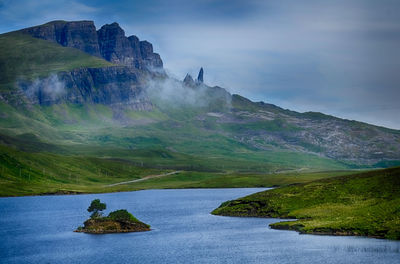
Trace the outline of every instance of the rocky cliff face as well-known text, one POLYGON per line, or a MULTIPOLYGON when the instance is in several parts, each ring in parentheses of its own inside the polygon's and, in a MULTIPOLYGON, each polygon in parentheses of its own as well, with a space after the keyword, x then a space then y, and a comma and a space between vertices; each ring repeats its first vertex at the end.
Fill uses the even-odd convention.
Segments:
POLYGON ((153 52, 152 44, 146 41, 141 41, 135 36, 126 37, 123 29, 116 23, 113 23, 102 26, 98 32, 98 38, 101 56, 111 62, 117 64, 135 67, 139 69, 150 68, 162 68, 163 64, 159 54, 153 52))
POLYGON ((115 64, 133 67, 140 69, 163 69, 163 63, 159 54, 153 52, 153 48, 152 44, 146 41, 140 41, 138 37, 134 36, 126 37, 123 29, 116 23, 109 24, 102 26, 97 32, 93 21, 77 21, 73 22, 59 21, 54 21, 41 25, 21 30, 22 33, 28 34, 36 38, 39 38, 58 43, 63 46, 76 48, 95 56, 103 58, 115 64))
POLYGON ((78 104, 93 103, 105 104, 114 107, 122 107, 126 109, 139 110, 152 110, 152 105, 145 92, 142 85, 141 72, 133 67, 115 66, 116 67, 96 68, 87 68, 77 69, 70 72, 61 72, 45 78, 37 79, 33 81, 19 81, 18 85, 24 91, 30 102, 34 104, 49 105, 65 102, 78 104))
POLYGON ((46 24, 25 29, 19 31, 34 37, 57 43, 63 46, 75 48, 95 56, 99 57, 118 65, 114 67, 98 68, 87 68, 77 69, 70 72, 60 72, 49 77, 33 80, 19 80, 18 85, 33 104, 48 105, 65 102, 82 104, 87 103, 96 103, 122 107, 137 110, 152 110, 152 105, 144 90, 144 77, 155 72, 163 72, 163 63, 159 55, 153 52, 152 44, 146 41, 141 41, 135 36, 126 37, 123 29, 116 23, 104 25, 97 32, 93 21, 78 21, 74 22, 54 21, 46 24))
POLYGON ((75 22, 57 21, 53 21, 43 25, 22 29, 21 32, 28 34, 36 38, 39 38, 50 41, 55 42, 63 46, 69 47, 76 48, 95 56, 101 57, 96 29, 94 25, 93 21, 79 21, 75 22))

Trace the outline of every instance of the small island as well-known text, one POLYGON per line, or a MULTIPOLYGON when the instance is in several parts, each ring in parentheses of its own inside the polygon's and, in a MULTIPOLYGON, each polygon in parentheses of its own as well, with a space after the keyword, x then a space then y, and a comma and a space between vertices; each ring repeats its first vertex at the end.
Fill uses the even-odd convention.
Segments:
POLYGON ((91 204, 87 210, 88 212, 92 213, 89 219, 84 222, 84 226, 79 227, 73 232, 80 232, 96 234, 117 233, 137 232, 150 231, 150 225, 144 223, 140 221, 125 209, 122 209, 111 212, 108 216, 102 216, 102 211, 106 209, 106 203, 101 203, 99 199, 96 199, 91 202, 91 204))

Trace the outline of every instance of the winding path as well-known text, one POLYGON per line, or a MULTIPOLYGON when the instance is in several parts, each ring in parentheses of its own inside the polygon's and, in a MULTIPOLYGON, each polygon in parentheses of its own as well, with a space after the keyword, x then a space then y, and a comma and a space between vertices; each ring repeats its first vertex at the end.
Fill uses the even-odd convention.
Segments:
POLYGON ((157 178, 171 175, 176 174, 182 172, 180 171, 175 171, 171 172, 157 175, 152 175, 146 176, 142 178, 134 180, 122 182, 112 184, 104 186, 107 187, 111 187, 119 185, 128 184, 142 181, 154 178, 157 178))

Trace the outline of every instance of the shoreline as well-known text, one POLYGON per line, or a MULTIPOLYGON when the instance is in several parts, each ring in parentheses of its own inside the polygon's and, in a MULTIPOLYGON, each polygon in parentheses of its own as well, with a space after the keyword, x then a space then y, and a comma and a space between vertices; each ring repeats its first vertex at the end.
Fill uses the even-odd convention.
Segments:
POLYGON ((143 230, 91 230, 83 229, 79 230, 77 229, 72 232, 78 233, 93 234, 98 235, 105 234, 109 234, 126 233, 143 232, 147 232, 152 230, 153 229, 143 230))
MULTIPOLYGON (((287 225, 283 225, 273 226, 276 224, 281 223, 285 223, 283 222, 277 222, 269 225, 270 228, 276 230, 294 231, 300 234, 301 235, 309 235, 330 236, 347 236, 362 237, 366 238, 383 239, 395 241, 399 241, 400 240, 386 238, 383 236, 378 236, 368 235, 358 234, 358 233, 351 230, 345 230, 335 229, 337 230, 332 229, 331 231, 317 231, 305 232, 296 227, 298 226, 294 224, 294 227, 287 225)), ((284 219, 286 218, 281 218, 284 219)))
POLYGON ((300 224, 291 226, 289 225, 284 225, 285 222, 296 222, 301 219, 282 217, 271 217, 267 216, 247 215, 236 215, 212 214, 216 216, 228 217, 251 218, 277 219, 278 221, 270 224, 267 226, 271 229, 278 230, 290 231, 294 231, 302 235, 309 235, 332 236, 347 236, 362 237, 369 238, 382 239, 396 241, 400 241, 400 240, 386 238, 382 236, 365 235, 356 233, 352 230, 341 230, 339 229, 331 231, 319 231, 305 232, 300 228, 304 226, 300 224), (282 220, 288 220, 286 221, 280 221, 282 220))
POLYGON ((5 198, 31 197, 34 196, 51 196, 74 195, 78 195, 99 194, 118 193, 125 192, 129 192, 149 190, 171 190, 178 189, 176 190, 193 189, 231 189, 250 188, 259 189, 272 188, 276 188, 281 186, 272 185, 274 186, 261 186, 253 187, 255 186, 233 187, 185 187, 179 188, 181 187, 163 188, 151 188, 145 189, 147 188, 128 190, 118 190, 112 191, 112 190, 101 192, 85 192, 75 191, 61 190, 54 192, 49 192, 37 194, 28 194, 18 195, 4 196, 0 196, 0 199, 5 198))

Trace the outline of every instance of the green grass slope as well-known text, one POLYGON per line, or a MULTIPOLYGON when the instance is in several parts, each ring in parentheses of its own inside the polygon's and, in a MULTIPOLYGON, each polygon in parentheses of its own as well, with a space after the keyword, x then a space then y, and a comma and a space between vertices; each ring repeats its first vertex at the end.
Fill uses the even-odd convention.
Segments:
POLYGON ((163 189, 198 188, 234 188, 257 187, 262 187, 285 186, 290 184, 307 182, 318 179, 343 175, 351 174, 351 171, 340 171, 301 173, 296 173, 292 172, 275 174, 249 173, 223 172, 211 172, 189 171, 183 171, 179 173, 165 177, 161 177, 119 186, 119 190, 126 191, 144 189, 163 189))
MULTIPOLYGON (((94 149, 90 149, 90 155, 86 154, 75 155, 70 153, 70 147, 62 147, 39 142, 33 144, 27 139, 36 137, 31 134, 26 134, 17 139, 6 136, 0 137, 0 185, 0 196, 15 196, 49 194, 91 193, 99 193, 121 191, 128 191, 144 189, 185 188, 267 187, 297 183, 339 175, 349 174, 349 171, 324 172, 290 172, 274 174, 258 173, 240 173, 233 171, 211 171, 214 165, 207 164, 208 160, 182 154, 158 150, 125 150, 97 148, 97 156, 106 155, 113 155, 100 157, 93 156, 94 149), (157 175, 172 171, 173 170, 181 170, 176 174, 163 177, 158 177, 127 184, 112 186, 106 186, 111 184, 135 180, 151 175, 157 175), (65 154, 59 154, 44 152, 43 149, 51 149, 60 148, 55 150, 65 154), (17 150, 22 147, 25 151, 17 150)), ((224 164, 229 165, 229 161, 221 160, 224 164)))
POLYGON ((39 77, 46 76, 54 72, 67 71, 78 68, 82 68, 93 67, 91 68, 112 66, 112 64, 100 58, 95 57, 73 48, 63 47, 61 45, 44 40, 35 38, 19 32, 11 32, 0 35, 0 73, 0 85, 8 84, 13 82, 20 77, 34 78, 39 77))
POLYGON ((44 152, 36 153, 24 152, 16 150, 10 147, 0 145, 0 196, 14 196, 57 193, 90 193, 114 191, 118 191, 118 188, 106 188, 105 185, 120 182, 138 179, 145 176, 163 173, 164 170, 141 167, 141 165, 128 160, 99 158, 84 156, 72 156, 53 154, 44 152))
POLYGON ((224 203, 211 213, 218 215, 287 218, 299 219, 295 221, 281 222, 272 224, 271 228, 295 230, 302 233, 342 235, 355 235, 394 239, 400 239, 400 167, 392 168, 319 180, 257 193, 246 197, 224 203))

